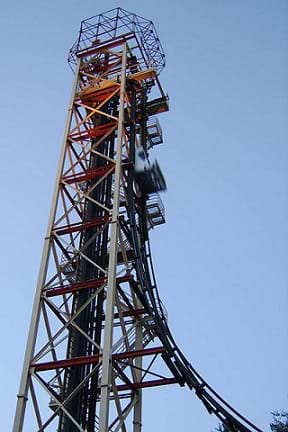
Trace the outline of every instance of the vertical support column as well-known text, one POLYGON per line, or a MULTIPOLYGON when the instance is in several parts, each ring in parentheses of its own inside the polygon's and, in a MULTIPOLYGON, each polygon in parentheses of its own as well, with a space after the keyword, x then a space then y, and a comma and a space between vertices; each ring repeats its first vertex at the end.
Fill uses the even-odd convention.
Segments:
POLYGON ((59 191, 59 186, 64 164, 65 158, 67 138, 71 124, 74 100, 77 87, 79 70, 81 60, 79 59, 75 73, 75 77, 72 90, 71 100, 69 105, 64 136, 59 163, 57 173, 54 191, 46 235, 44 243, 41 261, 33 307, 28 337, 25 354, 19 390, 17 397, 17 402, 13 428, 13 432, 21 432, 23 429, 24 418, 29 388, 30 377, 29 371, 30 365, 34 352, 39 322, 39 318, 41 302, 41 297, 49 260, 50 250, 50 238, 55 216, 59 191))
MULTIPOLYGON (((134 407, 133 426, 133 432, 141 432, 142 426, 142 389, 138 389, 136 392, 137 401, 134 407)), ((140 319, 136 326, 136 333, 135 350, 143 350, 143 330, 142 323, 140 319)), ((140 356, 135 358, 135 367, 136 365, 135 373, 137 382, 141 382, 142 374, 142 357, 140 356)), ((139 303, 139 307, 141 307, 139 303)))
POLYGON ((112 355, 111 350, 113 339, 113 327, 116 283, 116 273, 118 245, 119 215, 120 182, 121 178, 121 163, 122 149, 123 131, 124 113, 125 97, 127 48, 126 43, 123 46, 121 76, 119 115, 117 137, 116 157, 115 168, 114 195, 112 215, 110 247, 108 273, 106 307, 105 316, 104 339, 102 365, 101 394, 100 399, 99 432, 107 432, 108 428, 109 414, 109 404, 111 384, 111 359, 112 355))

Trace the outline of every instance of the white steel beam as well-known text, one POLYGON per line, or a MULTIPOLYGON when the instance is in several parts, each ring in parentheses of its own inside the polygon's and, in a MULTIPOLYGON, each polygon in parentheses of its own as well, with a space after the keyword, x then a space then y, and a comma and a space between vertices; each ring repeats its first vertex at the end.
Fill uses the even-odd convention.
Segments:
POLYGON ((40 313, 42 291, 46 276, 49 259, 51 235, 53 223, 55 217, 59 192, 59 186, 65 158, 67 138, 72 120, 73 108, 73 104, 77 88, 79 68, 81 60, 79 59, 72 90, 71 100, 69 105, 63 142, 60 157, 57 173, 54 191, 48 224, 46 237, 45 237, 39 273, 33 307, 23 366, 16 408, 13 427, 13 432, 21 432, 23 429, 24 418, 26 405, 28 398, 29 383, 31 378, 29 370, 35 347, 40 313))
POLYGON ((121 81, 118 128, 117 137, 115 172, 114 187, 114 195, 111 226, 111 235, 109 259, 108 273, 107 294, 105 317, 104 338, 102 368, 99 425, 99 432, 107 432, 108 428, 109 412, 109 404, 111 385, 111 377, 113 333, 113 327, 116 281, 117 256, 118 250, 119 211, 120 188, 121 174, 121 166, 124 116, 126 77, 127 47, 126 42, 123 46, 122 58, 121 81))

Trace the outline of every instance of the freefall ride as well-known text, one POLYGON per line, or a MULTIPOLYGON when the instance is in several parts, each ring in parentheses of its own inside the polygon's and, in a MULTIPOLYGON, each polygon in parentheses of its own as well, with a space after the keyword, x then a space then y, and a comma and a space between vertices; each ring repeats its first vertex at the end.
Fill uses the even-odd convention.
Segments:
POLYGON ((145 388, 175 384, 191 389, 202 402, 210 414, 215 414, 228 430, 238 432, 261 431, 224 401, 195 370, 179 348, 169 329, 166 312, 159 296, 153 269, 149 240, 149 230, 165 222, 164 208, 159 193, 167 188, 159 163, 148 159, 154 147, 162 143, 162 132, 156 115, 169 110, 169 101, 159 81, 159 75, 165 64, 165 56, 155 28, 152 22, 120 8, 83 20, 79 35, 69 54, 69 62, 75 76, 57 175, 56 183, 44 246, 16 409, 13 432, 31 431, 84 432, 140 432, 142 428, 142 394, 145 388))

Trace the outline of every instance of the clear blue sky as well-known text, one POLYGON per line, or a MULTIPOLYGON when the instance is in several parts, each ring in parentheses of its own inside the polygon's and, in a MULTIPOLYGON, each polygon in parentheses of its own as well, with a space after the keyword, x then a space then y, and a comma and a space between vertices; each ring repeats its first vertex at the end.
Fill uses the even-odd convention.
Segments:
MULTIPOLYGON (((0 315, 1 335, 1 402, 0 431, 11 430, 36 281, 68 103, 71 91, 72 75, 66 61, 68 50, 76 38, 81 20, 118 6, 153 20, 167 56, 167 65, 160 78, 170 96, 171 112, 159 117, 166 141, 156 155, 166 175, 169 190, 164 196, 168 223, 151 233, 155 266, 160 292, 168 310, 170 325, 178 343, 196 368, 234 407, 267 431, 272 409, 288 408, 287 350, 288 334, 287 314, 288 198, 288 128, 287 124, 288 104, 288 0, 196 0, 172 2, 161 0, 106 2, 66 0, 18 1, 3 3, 0 16, 1 84, 1 115, 0 144, 2 160, 1 170, 2 310, 0 315)), ((185 389, 172 386, 145 392, 144 397, 144 431, 210 431, 218 424, 207 413, 192 393, 185 389)))

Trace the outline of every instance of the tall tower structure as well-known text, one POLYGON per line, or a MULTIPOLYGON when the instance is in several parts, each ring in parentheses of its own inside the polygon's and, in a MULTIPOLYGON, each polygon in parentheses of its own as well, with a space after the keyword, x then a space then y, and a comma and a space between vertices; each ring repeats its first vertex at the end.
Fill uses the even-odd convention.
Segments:
POLYGON ((75 78, 62 151, 39 277, 15 422, 15 430, 21 430, 26 402, 29 392, 36 420, 36 430, 57 430, 62 432, 106 430, 113 425, 113 430, 123 429, 128 418, 133 417, 134 431, 140 431, 141 423, 142 387, 170 383, 168 379, 150 374, 151 366, 146 366, 164 351, 163 346, 150 344, 154 338, 152 306, 162 313, 161 304, 154 294, 151 300, 144 299, 144 290, 155 290, 150 265, 150 254, 147 248, 148 229, 164 221, 163 209, 157 192, 166 186, 158 165, 148 163, 148 150, 162 141, 160 125, 154 115, 168 109, 168 102, 157 77, 164 66, 164 54, 153 23, 119 8, 82 22, 79 37, 70 52, 69 62, 75 73, 75 78), (45 393, 48 399, 45 414, 40 413, 45 393))
POLYGON ((153 23, 119 8, 82 21, 78 39, 70 50, 69 61, 75 76, 49 221, 44 246, 22 374, 13 431, 101 432, 112 431, 127 431, 140 432, 142 423, 142 392, 144 388, 172 384, 187 385, 201 399, 209 413, 213 413, 233 431, 260 430, 227 404, 197 373, 178 347, 168 327, 166 313, 159 296, 153 270, 149 241, 149 230, 165 221, 163 206, 158 193, 166 188, 165 181, 158 163, 149 161, 149 154, 154 146, 162 142, 162 133, 156 115, 168 110, 168 98, 161 86, 158 76, 165 64, 164 53, 153 23))

